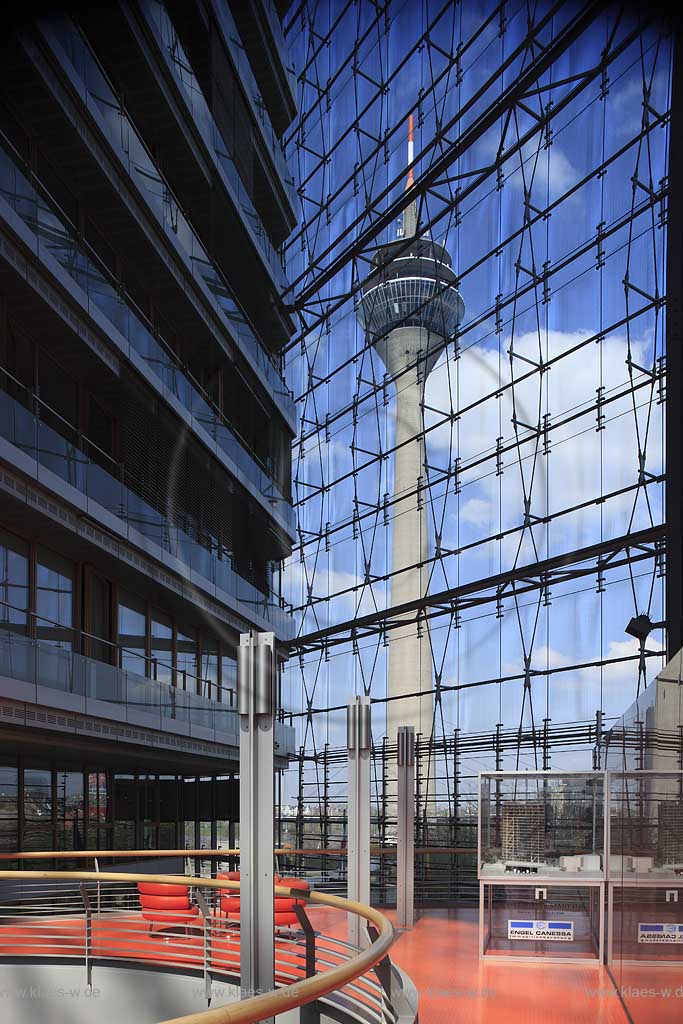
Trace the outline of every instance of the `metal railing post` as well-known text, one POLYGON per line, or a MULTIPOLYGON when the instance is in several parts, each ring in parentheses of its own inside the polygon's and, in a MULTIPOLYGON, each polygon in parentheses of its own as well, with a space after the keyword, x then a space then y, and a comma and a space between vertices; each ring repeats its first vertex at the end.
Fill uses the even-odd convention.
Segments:
MULTIPOLYGON (((348 798, 347 890, 349 899, 364 904, 370 904, 370 764, 371 742, 371 710, 369 697, 363 696, 350 701, 347 707, 348 798)), ((348 914, 348 940, 351 945, 360 947, 364 937, 358 916, 354 914, 348 914)))
MULTIPOLYGON (((383 990, 385 1005, 385 1015, 387 1006, 389 1011, 388 1017, 395 1024, 414 1024, 417 1019, 415 1011, 417 1004, 417 997, 415 992, 412 1006, 404 991, 401 981, 401 976, 392 963, 389 955, 387 954, 372 968, 383 990)), ((379 937, 377 929, 369 922, 364 922, 364 928, 370 944, 374 943, 379 937)))
POLYGON ((210 1005, 212 997, 211 951, 211 912, 203 892, 197 887, 195 895, 196 901, 202 915, 203 921, 203 971, 205 992, 205 996, 207 1000, 207 1005, 210 1005))
POLYGON ((397 927, 411 929, 414 922, 414 831, 415 809, 415 736, 414 725, 398 726, 397 735, 397 854, 396 881, 397 927))
POLYGON ((85 883, 81 882, 79 885, 79 891, 85 910, 85 956, 86 978, 86 985, 92 989, 92 964, 91 957, 92 935, 92 913, 89 895, 85 883))
MULTIPOLYGON (((98 879, 97 886, 97 913, 99 914, 101 911, 101 884, 98 879)), ((98 858, 94 857, 94 864, 95 870, 99 875, 99 865, 98 858)))
POLYGON ((305 937, 305 977, 312 977, 316 972, 316 955, 315 932, 305 911, 305 907, 295 902, 293 909, 301 927, 305 937))

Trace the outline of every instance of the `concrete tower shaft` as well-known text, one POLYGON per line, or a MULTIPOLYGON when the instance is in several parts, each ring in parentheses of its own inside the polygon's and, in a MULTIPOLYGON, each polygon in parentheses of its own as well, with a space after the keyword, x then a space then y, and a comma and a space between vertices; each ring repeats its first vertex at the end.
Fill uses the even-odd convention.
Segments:
MULTIPOLYGON (((429 573, 426 564, 429 555, 429 542, 427 508, 421 492, 415 493, 423 485, 425 476, 425 446, 423 428, 423 413, 425 370, 417 354, 425 351, 429 340, 427 330, 419 327, 394 328, 386 343, 379 344, 378 349, 390 374, 402 373, 397 382, 395 413, 395 441, 392 519, 392 573, 390 599, 392 607, 417 600, 428 591, 429 573)), ((414 623, 392 630, 389 646, 388 696, 392 698, 387 705, 387 735, 391 743, 395 742, 398 725, 413 725, 416 733, 428 738, 432 730, 433 714, 431 646, 426 630, 418 637, 414 623), (425 695, 418 697, 401 696, 417 692, 425 695)))
MULTIPOLYGON (((448 252, 440 245, 417 235, 417 213, 414 202, 406 211, 400 235, 413 234, 379 248, 373 258, 372 269, 364 284, 357 316, 392 377, 396 378, 396 422, 392 517, 391 606, 417 601, 427 593, 429 548, 427 508, 422 493, 426 477, 423 409, 425 381, 464 315, 464 304, 460 295, 448 252)), ((431 646, 426 629, 419 637, 414 622, 391 631, 389 647, 387 733, 390 744, 395 742, 398 725, 411 725, 427 739, 432 733, 433 711, 431 646)), ((412 187, 412 175, 407 186, 412 187)))

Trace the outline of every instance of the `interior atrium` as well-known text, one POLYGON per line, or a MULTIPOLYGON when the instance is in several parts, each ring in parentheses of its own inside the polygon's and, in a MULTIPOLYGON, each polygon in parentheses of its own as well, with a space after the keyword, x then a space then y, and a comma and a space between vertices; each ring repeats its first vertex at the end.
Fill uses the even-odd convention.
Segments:
POLYGON ((416 1022, 672 1024, 683 1019, 683 190, 683 45, 679 17, 661 5, 584 0, 57 0, 9 6, 0 59, 0 1005, 9 1022, 176 1024, 416 1022))

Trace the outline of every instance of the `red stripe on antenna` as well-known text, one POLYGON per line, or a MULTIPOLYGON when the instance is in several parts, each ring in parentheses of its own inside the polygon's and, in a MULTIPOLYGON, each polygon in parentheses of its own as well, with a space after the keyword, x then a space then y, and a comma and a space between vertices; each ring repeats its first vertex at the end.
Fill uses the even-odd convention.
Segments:
MULTIPOLYGON (((413 149, 414 131, 414 118, 412 112, 408 119, 408 165, 412 164, 414 148, 413 149)), ((410 188, 414 183, 413 170, 412 166, 409 166, 406 185, 406 190, 410 188)))

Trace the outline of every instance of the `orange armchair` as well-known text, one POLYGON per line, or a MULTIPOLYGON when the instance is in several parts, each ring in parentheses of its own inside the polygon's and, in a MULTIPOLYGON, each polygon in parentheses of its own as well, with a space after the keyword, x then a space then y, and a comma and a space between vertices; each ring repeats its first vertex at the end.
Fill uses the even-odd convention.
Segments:
MULTIPOLYGON (((305 900, 298 900, 293 897, 282 897, 276 895, 274 899, 274 926, 279 927, 298 923, 298 919, 294 910, 295 905, 304 905, 305 900)), ((225 891, 220 894, 220 908, 228 920, 238 921, 240 916, 240 900, 239 891, 225 891)), ((274 884, 301 889, 303 894, 309 892, 309 883, 305 880, 293 878, 281 878, 278 874, 274 874, 274 884)), ((239 871, 232 871, 217 874, 216 878, 237 881, 241 880, 239 871)))
POLYGON ((188 886, 157 883, 138 883, 137 886, 143 918, 151 922, 150 932, 156 924, 163 926, 180 924, 186 926, 192 923, 199 913, 198 908, 190 903, 188 886))

